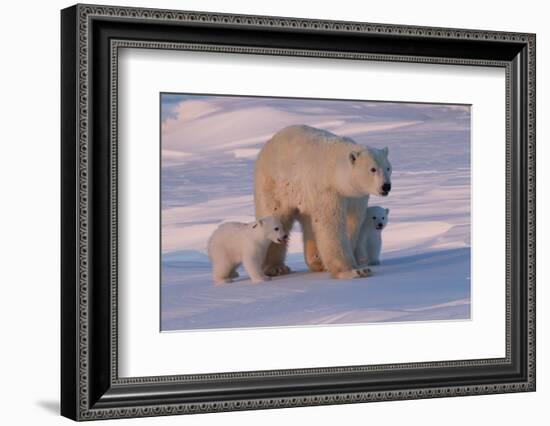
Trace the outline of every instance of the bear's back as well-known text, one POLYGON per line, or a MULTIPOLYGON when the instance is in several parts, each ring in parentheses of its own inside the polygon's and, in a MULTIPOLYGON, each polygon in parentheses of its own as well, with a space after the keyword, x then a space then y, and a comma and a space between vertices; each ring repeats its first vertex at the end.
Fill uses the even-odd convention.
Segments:
POLYGON ((348 159, 348 152, 362 148, 350 139, 338 136, 328 131, 305 125, 293 125, 285 128, 276 133, 263 147, 258 156, 256 164, 256 171, 266 172, 273 177, 282 174, 286 175, 289 171, 305 176, 318 177, 319 173, 326 173, 336 167, 340 158, 348 159))
POLYGON ((357 145, 352 139, 336 135, 326 130, 313 127, 306 125, 292 125, 282 129, 276 133, 266 145, 276 145, 280 147, 283 145, 305 147, 312 149, 324 149, 322 148, 334 149, 341 147, 349 148, 350 145, 357 145))

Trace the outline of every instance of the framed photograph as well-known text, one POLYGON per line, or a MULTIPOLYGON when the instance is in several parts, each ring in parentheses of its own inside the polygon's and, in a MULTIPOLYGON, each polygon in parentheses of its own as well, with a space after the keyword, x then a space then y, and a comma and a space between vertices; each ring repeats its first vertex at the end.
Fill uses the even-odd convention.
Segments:
POLYGON ((75 420, 85 420, 535 391, 535 34, 84 5, 77 5, 61 11, 62 97, 62 306, 61 414, 75 420))

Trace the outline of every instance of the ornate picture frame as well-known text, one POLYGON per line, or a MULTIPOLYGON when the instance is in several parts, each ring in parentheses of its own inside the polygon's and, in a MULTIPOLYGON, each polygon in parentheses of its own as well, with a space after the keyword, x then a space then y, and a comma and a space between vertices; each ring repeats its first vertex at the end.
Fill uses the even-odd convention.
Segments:
POLYGON ((62 230, 61 335, 61 414, 74 420, 86 420, 336 404, 531 391, 535 390, 535 34, 347 22, 89 5, 77 5, 61 11, 62 91, 61 150, 62 230), (377 61, 486 66, 504 68, 506 75, 506 227, 506 312, 506 357, 500 358, 375 365, 331 366, 317 368, 140 377, 119 377, 118 336, 118 186, 117 115, 118 51, 123 48, 181 50, 377 61))

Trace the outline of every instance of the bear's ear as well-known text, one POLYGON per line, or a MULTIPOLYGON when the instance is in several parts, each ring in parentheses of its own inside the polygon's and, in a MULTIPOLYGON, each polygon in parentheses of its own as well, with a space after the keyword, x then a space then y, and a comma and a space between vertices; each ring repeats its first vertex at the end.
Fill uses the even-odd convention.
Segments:
POLYGON ((382 149, 383 153, 387 156, 389 151, 388 147, 387 146, 382 149))
POLYGON ((389 210, 390 212, 389 208, 384 209, 386 210, 386 214, 389 214, 389 210))
POLYGON ((352 165, 353 165, 358 157, 359 157, 360 153, 359 151, 354 151, 349 154, 349 159, 352 165))

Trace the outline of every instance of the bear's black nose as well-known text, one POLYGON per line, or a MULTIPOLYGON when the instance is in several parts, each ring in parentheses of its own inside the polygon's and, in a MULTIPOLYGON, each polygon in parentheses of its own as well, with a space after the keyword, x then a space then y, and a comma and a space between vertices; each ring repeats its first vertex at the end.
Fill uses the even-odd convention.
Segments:
POLYGON ((283 238, 284 241, 287 241, 288 239, 288 235, 284 235, 283 238))
POLYGON ((382 191, 387 192, 389 192, 391 189, 391 184, 389 183, 384 183, 382 186, 382 191))

